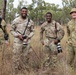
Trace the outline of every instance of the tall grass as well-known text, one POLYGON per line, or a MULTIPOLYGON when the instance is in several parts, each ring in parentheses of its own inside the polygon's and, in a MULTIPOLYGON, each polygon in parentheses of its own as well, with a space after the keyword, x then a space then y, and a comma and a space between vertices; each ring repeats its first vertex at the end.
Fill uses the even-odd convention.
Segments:
MULTIPOLYGON (((40 36, 40 33, 39 35, 40 31, 40 27, 38 26, 36 26, 35 29, 35 34, 31 40, 33 41, 31 41, 31 45, 33 49, 33 50, 29 56, 30 58, 29 63, 31 67, 30 68, 28 72, 26 69, 25 73, 26 71, 26 75, 75 75, 74 71, 72 69, 68 64, 67 66, 66 59, 67 55, 66 57, 67 53, 66 48, 67 45, 66 43, 67 37, 66 30, 66 26, 63 27, 65 31, 65 35, 61 43, 63 49, 63 53, 59 54, 58 57, 59 62, 58 67, 56 70, 58 71, 53 74, 52 73, 53 69, 52 71, 48 66, 47 68, 43 67, 43 58, 44 54, 43 51, 43 47, 41 43, 40 42, 40 38, 39 40, 40 36)), ((0 48, 0 75, 8 75, 12 74, 12 68, 11 63, 12 65, 12 58, 11 60, 12 54, 12 50, 13 38, 11 34, 10 35, 10 31, 9 28, 10 30, 10 25, 8 25, 8 30, 10 37, 10 48, 9 46, 7 47, 2 45, 0 48), (2 57, 2 50, 4 47, 4 54, 2 57), (2 59, 3 57, 3 61, 2 59)))

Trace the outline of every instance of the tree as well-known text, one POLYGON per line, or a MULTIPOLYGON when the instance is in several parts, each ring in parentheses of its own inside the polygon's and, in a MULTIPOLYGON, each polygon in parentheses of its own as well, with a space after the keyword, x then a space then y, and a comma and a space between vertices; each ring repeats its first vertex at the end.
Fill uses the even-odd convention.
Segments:
POLYGON ((7 0, 4 0, 4 1, 3 5, 4 3, 3 8, 3 19, 5 19, 6 8, 7 0))
POLYGON ((0 0, 0 10, 4 9, 3 8, 3 0, 0 0))
POLYGON ((7 6, 6 10, 7 8, 6 14, 7 18, 6 16, 6 21, 7 19, 10 23, 15 17, 16 12, 13 4, 14 0, 8 0, 7 2, 7 6))
POLYGON ((64 23, 67 23, 70 19, 71 18, 70 15, 70 10, 74 7, 76 7, 76 0, 62 0, 63 10, 62 8, 63 14, 62 21, 63 19, 64 23))
POLYGON ((62 0, 62 2, 63 6, 70 7, 76 7, 76 0, 62 0))

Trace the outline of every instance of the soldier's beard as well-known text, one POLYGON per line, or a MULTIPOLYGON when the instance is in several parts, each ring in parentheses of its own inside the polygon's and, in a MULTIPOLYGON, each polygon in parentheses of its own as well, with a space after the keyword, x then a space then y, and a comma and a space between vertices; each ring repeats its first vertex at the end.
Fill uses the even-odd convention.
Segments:
POLYGON ((48 20, 48 23, 51 23, 51 20, 48 20))
POLYGON ((26 19, 27 15, 28 14, 24 15, 21 15, 22 19, 26 19))
POLYGON ((20 16, 24 19, 26 19, 26 16, 20 16))

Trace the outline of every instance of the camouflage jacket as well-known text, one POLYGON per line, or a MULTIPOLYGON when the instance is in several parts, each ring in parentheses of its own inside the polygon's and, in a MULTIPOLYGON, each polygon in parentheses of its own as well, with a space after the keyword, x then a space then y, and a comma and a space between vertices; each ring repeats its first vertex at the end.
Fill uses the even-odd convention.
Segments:
POLYGON ((68 42, 69 42, 76 46, 76 21, 72 19, 72 20, 68 22, 67 28, 68 38, 68 42))
POLYGON ((62 39, 64 35, 64 31, 62 27, 59 23, 54 21, 53 19, 51 23, 45 22, 41 25, 40 35, 40 39, 42 42, 43 38, 43 34, 45 30, 45 34, 46 38, 55 38, 56 36, 56 35, 55 28, 56 30, 55 26, 55 22, 57 26, 57 37, 60 41, 62 39))
POLYGON ((30 18, 29 24, 28 22, 28 18, 27 17, 24 21, 21 17, 22 16, 18 17, 12 22, 11 27, 11 32, 12 34, 15 38, 15 40, 13 41, 18 42, 22 42, 19 40, 20 39, 16 37, 20 34, 23 34, 24 32, 25 31, 25 35, 30 39, 34 34, 34 23, 30 18), (28 26, 27 26, 27 22, 28 24, 28 26), (26 32, 25 30, 26 29, 26 32), (27 27, 27 28, 26 28, 26 27, 27 27))

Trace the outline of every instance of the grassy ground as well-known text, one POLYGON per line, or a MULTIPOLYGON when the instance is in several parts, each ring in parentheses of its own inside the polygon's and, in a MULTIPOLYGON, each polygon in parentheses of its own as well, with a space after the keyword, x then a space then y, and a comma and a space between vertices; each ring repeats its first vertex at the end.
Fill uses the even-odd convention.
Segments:
MULTIPOLYGON (((50 73, 52 72, 48 72, 49 71, 51 70, 49 68, 44 71, 42 66, 43 64, 42 65, 43 57, 43 47, 40 42, 39 37, 40 28, 41 27, 37 26, 35 28, 35 34, 33 38, 32 37, 31 45, 33 49, 33 54, 31 56, 31 60, 34 61, 34 67, 32 67, 36 69, 35 70, 34 72, 31 68, 29 73, 28 71, 26 75, 49 75, 51 74, 41 74, 45 72, 48 71, 46 72, 50 73)), ((8 47, 3 44, 5 46, 0 47, 0 75, 8 75, 12 74, 12 58, 11 60, 12 56, 12 51, 11 53, 12 49, 13 39, 12 35, 11 35, 9 30, 10 28, 9 24, 8 26, 8 30, 10 37, 10 46, 8 46, 8 47)), ((63 49, 63 53, 59 54, 59 56, 58 56, 61 61, 61 64, 58 69, 61 69, 59 70, 60 74, 55 74, 58 75, 76 75, 74 71, 73 71, 71 67, 66 64, 66 56, 67 58, 66 54, 67 56, 66 45, 67 47, 66 41, 67 39, 66 26, 63 26, 63 27, 65 31, 65 35, 61 43, 63 49)))

